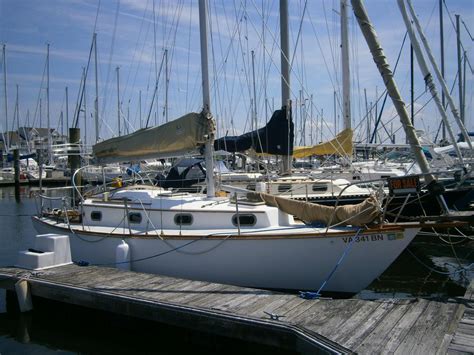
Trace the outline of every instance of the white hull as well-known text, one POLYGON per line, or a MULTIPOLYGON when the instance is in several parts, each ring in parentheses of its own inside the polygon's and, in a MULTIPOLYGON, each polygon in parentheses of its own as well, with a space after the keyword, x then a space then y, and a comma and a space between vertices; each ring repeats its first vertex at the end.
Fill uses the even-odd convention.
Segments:
MULTIPOLYGON (((34 217, 33 222, 38 233, 58 233, 70 235, 73 260, 115 267, 117 246, 124 240, 130 247, 131 270, 189 279, 261 288, 305 290, 317 290, 327 278, 345 252, 346 254, 341 263, 322 291, 356 293, 365 288, 387 268, 409 244, 417 233, 418 228, 370 234, 362 233, 351 245, 351 238, 346 229, 339 234, 315 235, 314 229, 301 227, 301 236, 286 237, 277 235, 239 236, 232 232, 221 237, 213 236, 170 238, 163 240, 153 234, 131 236, 123 234, 98 233, 83 231, 81 225, 73 225, 74 233, 70 232, 64 223, 56 223, 50 219, 34 217), (308 230, 314 234, 309 236, 308 230)), ((117 232, 124 233, 121 227, 117 232)))

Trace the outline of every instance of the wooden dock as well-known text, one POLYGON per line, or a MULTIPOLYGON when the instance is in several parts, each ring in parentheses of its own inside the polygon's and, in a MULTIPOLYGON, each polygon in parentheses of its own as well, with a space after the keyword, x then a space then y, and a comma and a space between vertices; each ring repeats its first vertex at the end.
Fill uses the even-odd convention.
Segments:
POLYGON ((202 330, 243 340, 275 346, 303 353, 345 353, 356 352, 362 354, 386 353, 403 354, 457 354, 474 352, 474 317, 473 306, 474 282, 472 282, 464 297, 444 299, 388 299, 371 301, 355 299, 334 300, 330 299, 304 300, 297 295, 204 282, 185 280, 149 274, 131 272, 110 268, 70 265, 37 272, 14 268, 0 268, 0 287, 12 291, 16 282, 21 279, 27 279, 32 296, 159 322, 170 325, 202 330))
POLYGON ((451 337, 451 341, 448 349, 448 353, 453 355, 456 354, 474 354, 474 286, 474 281, 471 281, 471 285, 467 290, 464 297, 463 302, 465 306, 464 312, 455 332, 454 336, 451 337))

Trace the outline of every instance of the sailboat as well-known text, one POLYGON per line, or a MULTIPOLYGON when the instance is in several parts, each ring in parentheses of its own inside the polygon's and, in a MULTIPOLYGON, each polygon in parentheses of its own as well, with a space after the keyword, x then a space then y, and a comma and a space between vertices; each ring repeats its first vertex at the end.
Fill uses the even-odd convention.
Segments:
MULTIPOLYGON (((300 217, 308 223, 296 221, 284 202, 269 195, 235 189, 230 196, 216 197, 213 174, 206 174, 207 196, 173 192, 151 186, 129 186, 81 199, 78 210, 73 213, 64 206, 59 210, 43 212, 32 220, 39 233, 57 233, 69 235, 73 260, 99 265, 113 266, 189 279, 261 288, 300 290, 314 290, 320 288, 324 292, 356 293, 365 288, 388 267, 409 244, 420 229, 419 224, 379 224, 380 211, 376 203, 355 207, 356 212, 349 215, 330 210, 324 224, 309 224, 319 220, 308 215, 305 203, 294 201, 303 212, 300 217)), ((179 156, 185 153, 204 151, 207 171, 213 171, 213 142, 215 123, 210 112, 210 103, 207 56, 207 1, 199 0, 201 44, 201 61, 203 80, 203 110, 199 113, 191 113, 161 126, 143 129, 131 134, 101 142, 94 146, 94 156, 103 163, 125 160, 179 156)), ((282 92, 288 91, 289 71, 283 69, 282 92)), ((287 0, 280 0, 282 14, 287 14, 287 0)), ((288 102, 283 96, 283 106, 285 110, 288 102)), ((282 15, 281 20, 286 27, 286 16, 282 15)), ((282 35, 282 42, 289 40, 282 35)))

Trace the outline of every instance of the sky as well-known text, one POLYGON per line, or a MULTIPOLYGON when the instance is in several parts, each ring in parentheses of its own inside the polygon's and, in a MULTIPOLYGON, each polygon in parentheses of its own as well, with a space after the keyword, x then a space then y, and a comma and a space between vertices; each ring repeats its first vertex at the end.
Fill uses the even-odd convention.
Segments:
MULTIPOLYGON (((117 135, 120 115, 120 134, 131 132, 141 127, 161 124, 192 111, 200 111, 202 107, 198 5, 196 0, 0 0, 0 43, 5 45, 6 66, 2 56, 0 64, 0 129, 20 126, 47 126, 48 114, 51 127, 66 132, 67 123, 80 127, 87 145, 96 142, 96 133, 94 123, 96 92, 94 52, 91 48, 93 33, 97 34, 97 74, 99 125, 98 139, 106 139, 117 135), (87 67, 87 76, 82 107, 78 109, 81 78, 87 67), (4 69, 6 73, 7 115, 5 111, 4 69), (47 48, 49 44, 49 77, 47 73, 47 48)), ((281 108, 279 0, 209 0, 209 47, 211 94, 211 110, 217 120, 218 136, 239 134, 264 125, 274 109, 281 108)), ((341 115, 340 0, 289 0, 290 44, 291 71, 290 82, 294 118, 297 134, 295 145, 310 145, 331 137, 342 128, 341 115)), ((368 133, 374 128, 375 113, 380 114, 385 125, 378 128, 378 142, 388 142, 389 133, 395 135, 398 144, 405 140, 394 109, 389 99, 382 109, 384 86, 349 5, 349 26, 352 124, 357 141, 366 141, 368 133)), ((465 97, 465 120, 468 130, 474 130, 473 107, 473 68, 474 0, 444 0, 445 77, 448 87, 453 89, 453 101, 459 106, 455 14, 460 14, 462 47, 466 54, 465 97)), ((400 55, 394 77, 406 103, 410 106, 410 59, 409 40, 404 41, 406 29, 395 0, 365 0, 365 5, 392 69, 400 55)), ((425 87, 422 75, 415 61, 414 90, 415 127, 424 131, 429 138, 441 137, 439 130, 440 117, 425 87)), ((440 59, 440 33, 439 0, 411 0, 438 64, 440 59)), ((456 135, 460 130, 453 125, 456 135)))

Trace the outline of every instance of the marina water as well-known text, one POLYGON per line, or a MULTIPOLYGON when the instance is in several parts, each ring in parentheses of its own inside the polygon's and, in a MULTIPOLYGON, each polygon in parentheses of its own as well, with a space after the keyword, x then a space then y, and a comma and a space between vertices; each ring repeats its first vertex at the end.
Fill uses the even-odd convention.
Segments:
MULTIPOLYGON (((238 342, 229 338, 212 336, 202 333, 191 332, 186 329, 167 326, 141 320, 126 318, 90 310, 36 300, 35 309, 31 314, 7 313, 6 293, 0 289, 0 354, 30 353, 35 354, 116 353, 150 353, 173 354, 195 351, 206 353, 238 353, 249 352, 263 354, 285 354, 285 351, 260 345, 238 342)), ((462 296, 469 281, 474 275, 472 271, 461 272, 461 267, 466 268, 474 262, 474 241, 469 239, 450 238, 441 238, 430 236, 417 236, 410 246, 390 267, 387 271, 356 297, 361 298, 425 298, 462 296)), ((17 251, 32 248, 35 232, 30 217, 38 212, 34 195, 38 188, 28 187, 21 187, 21 201, 16 201, 13 187, 0 189, 0 267, 15 265, 17 258, 17 251)), ((57 190, 51 189, 47 193, 54 196, 57 190)))

